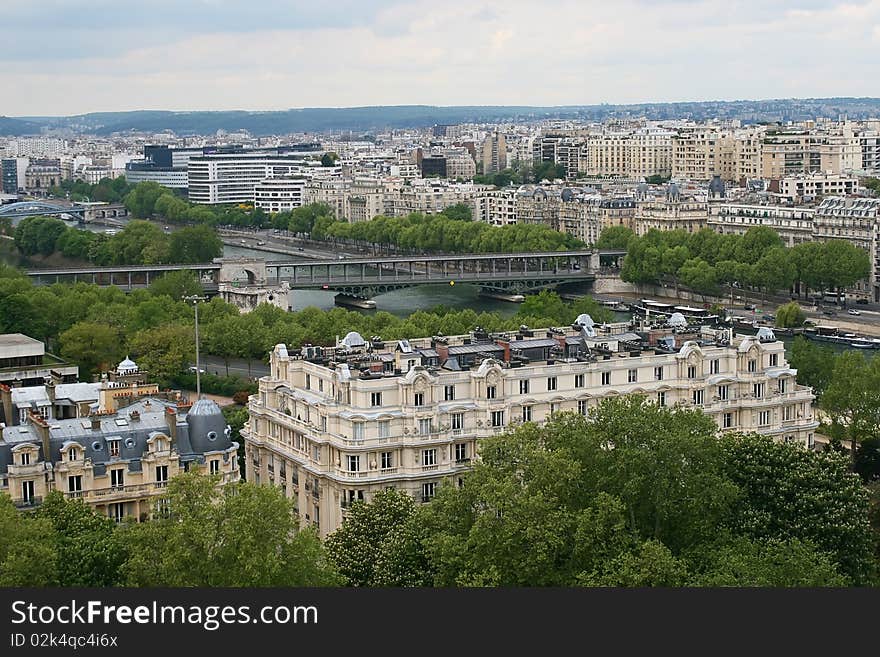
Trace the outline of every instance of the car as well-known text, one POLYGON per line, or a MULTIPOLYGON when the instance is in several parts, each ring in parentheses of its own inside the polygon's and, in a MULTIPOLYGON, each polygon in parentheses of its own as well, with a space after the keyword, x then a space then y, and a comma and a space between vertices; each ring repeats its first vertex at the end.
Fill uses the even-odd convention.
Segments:
POLYGON ((869 303, 868 299, 864 298, 856 298, 855 303, 862 305, 866 305, 869 303))
POLYGON ((856 316, 861 315, 861 312, 855 309, 849 309, 848 312, 849 315, 854 315, 856 316))
POLYGON ((767 321, 773 322, 776 318, 775 315, 771 314, 764 314, 762 318, 767 321))
POLYGON ((746 310, 752 310, 752 311, 756 310, 756 306, 753 304, 746 304, 742 307, 746 310))
POLYGON ((265 245, 267 243, 264 241, 258 241, 257 244, 259 246, 265 245))
POLYGON ((297 251, 298 250, 299 251, 303 251, 306 250, 302 247, 298 247, 297 251))
POLYGON ((244 239, 242 239, 241 242, 241 244, 247 244, 247 241, 244 239))
POLYGON ((828 309, 823 309, 822 313, 827 316, 836 316, 837 314, 834 310, 828 309))
POLYGON ((188 369, 189 372, 194 373, 198 372, 200 374, 204 374, 206 370, 199 368, 195 366, 190 366, 188 369))

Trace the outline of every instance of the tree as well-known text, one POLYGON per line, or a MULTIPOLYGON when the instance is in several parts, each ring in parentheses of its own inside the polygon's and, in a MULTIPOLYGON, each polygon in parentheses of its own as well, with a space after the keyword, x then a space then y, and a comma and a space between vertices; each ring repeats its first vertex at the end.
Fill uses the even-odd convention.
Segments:
POLYGON ((165 325, 139 331, 133 335, 129 343, 131 354, 135 356, 140 368, 146 370, 153 377, 161 381, 168 381, 173 377, 186 369, 195 358, 195 343, 193 327, 186 325, 165 325))
POLYGON ((678 271, 678 276, 684 285, 694 291, 702 295, 715 294, 718 290, 717 272, 713 266, 701 258, 691 258, 684 262, 678 271))
POLYGON ((68 229, 64 222, 51 217, 27 217, 20 222, 16 228, 14 234, 15 245, 23 255, 49 255, 55 251, 58 240, 68 229))
POLYGON ((871 268, 870 257, 866 251, 845 240, 829 240, 823 243, 822 266, 826 281, 829 287, 838 289, 853 286, 857 281, 865 279, 869 276, 871 268))
POLYGON ((328 554, 349 586, 427 586, 432 583, 426 558, 416 546, 414 558, 404 558, 402 563, 394 559, 388 559, 393 547, 398 557, 404 557, 409 552, 400 548, 406 545, 419 545, 408 538, 407 532, 415 529, 409 527, 415 517, 416 507, 411 496, 395 489, 377 492, 369 503, 355 501, 350 504, 346 521, 326 539, 325 544, 328 554))
POLYGON ((775 323, 777 327, 790 328, 798 328, 803 326, 806 317, 799 305, 795 300, 781 306, 777 310, 775 323))
POLYGON ((154 213, 156 203, 161 196, 169 191, 152 181, 146 181, 137 184, 125 197, 123 202, 131 214, 137 218, 150 218, 154 213))
POLYGON ((310 528, 300 530, 292 502, 277 487, 256 485, 240 482, 217 487, 217 478, 193 473, 185 473, 171 479, 168 489, 170 517, 124 527, 121 532, 128 547, 128 557, 120 569, 128 586, 219 587, 291 587, 336 585, 340 579, 326 556, 316 532, 310 528))
POLYGON ((339 158, 338 154, 334 152, 327 152, 322 155, 321 160, 321 165, 324 167, 330 167, 335 166, 336 162, 339 158))
POLYGON ((85 377, 98 372, 105 371, 116 365, 122 357, 122 345, 119 332, 114 328, 102 323, 88 322, 78 322, 60 335, 61 355, 68 360, 79 365, 81 374, 85 377))
POLYGON ((792 367, 798 369, 797 379, 798 383, 812 387, 820 402, 824 392, 830 384, 833 377, 836 354, 832 349, 814 344, 802 336, 797 336, 792 344, 789 361, 792 367))
POLYGON ((67 500, 59 491, 53 491, 43 501, 36 513, 37 518, 47 519, 54 531, 58 562, 61 566, 58 570, 58 585, 66 587, 103 587, 116 585, 119 580, 119 568, 124 558, 124 548, 115 534, 115 523, 105 515, 100 515, 81 500, 67 500))
POLYGON ((836 356, 830 383, 822 395, 821 408, 831 417, 832 425, 843 431, 851 443, 851 459, 854 470, 857 450, 860 442, 870 438, 876 439, 880 438, 880 358, 866 358, 861 352, 852 350, 840 353, 836 356))
POLYGON ((789 256, 789 251, 782 247, 773 247, 766 249, 758 261, 753 265, 751 275, 751 283, 759 287, 766 293, 788 288, 794 284, 798 275, 794 264, 789 256))
POLYGON ((796 540, 812 544, 816 549, 829 555, 851 584, 863 585, 871 581, 875 568, 872 531, 868 521, 868 496, 857 475, 848 472, 846 457, 833 453, 825 453, 806 450, 797 445, 772 441, 768 436, 750 435, 726 435, 720 440, 725 472, 740 490, 737 503, 731 506, 727 525, 738 534, 757 541, 762 541, 773 538, 786 541, 796 540))
POLYGON ((596 249, 621 250, 626 250, 629 242, 636 237, 634 231, 627 226, 619 225, 605 227, 601 232, 599 239, 595 245, 596 249))
POLYGON ((9 495, 0 492, 0 587, 31 587, 54 586, 58 585, 58 555, 55 533, 50 522, 43 518, 25 516, 17 511, 9 495))
POLYGON ((465 203, 458 203, 447 207, 439 213, 449 219, 457 221, 472 221, 472 209, 465 203))
POLYGON ((223 244, 215 229, 205 224, 200 224, 196 226, 183 228, 173 231, 170 237, 170 244, 168 262, 175 263, 207 263, 223 254, 223 244))
POLYGON ((195 295, 200 295, 204 292, 202 286, 194 272, 185 270, 169 272, 154 280, 150 285, 149 291, 156 296, 160 296, 164 295, 176 300, 181 300, 184 296, 195 295))

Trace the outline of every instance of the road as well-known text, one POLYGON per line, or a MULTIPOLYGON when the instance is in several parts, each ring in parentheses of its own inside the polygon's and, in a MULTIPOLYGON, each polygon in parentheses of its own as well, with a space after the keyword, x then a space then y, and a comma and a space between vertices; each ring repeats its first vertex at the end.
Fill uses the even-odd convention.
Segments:
MULTIPOLYGON (((250 361, 250 372, 248 366, 248 361, 243 359, 231 359, 229 365, 229 376, 238 376, 245 379, 253 379, 269 375, 269 366, 261 361, 250 361)), ((202 355, 200 359, 202 368, 208 372, 222 376, 226 376, 226 367, 223 359, 215 356, 206 356, 202 355)))

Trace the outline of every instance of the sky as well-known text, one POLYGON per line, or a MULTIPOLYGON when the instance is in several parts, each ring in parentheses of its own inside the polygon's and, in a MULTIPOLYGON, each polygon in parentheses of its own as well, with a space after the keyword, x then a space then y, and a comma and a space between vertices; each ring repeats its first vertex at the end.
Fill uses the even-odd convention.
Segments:
POLYGON ((554 0, 550 2, 511 0, 30 0, 0 0, 0 116, 60 115, 139 109, 202 110, 274 110, 305 107, 343 107, 377 105, 556 105, 845 96, 880 96, 880 0, 554 0))

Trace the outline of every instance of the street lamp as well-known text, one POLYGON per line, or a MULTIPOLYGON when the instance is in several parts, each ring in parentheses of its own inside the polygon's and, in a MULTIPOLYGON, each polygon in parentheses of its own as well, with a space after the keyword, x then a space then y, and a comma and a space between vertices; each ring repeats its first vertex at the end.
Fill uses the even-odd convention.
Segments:
POLYGON ((208 298, 204 296, 194 295, 183 296, 183 301, 192 302, 194 306, 195 320, 195 342, 196 364, 195 362, 196 374, 197 400, 201 399, 200 386, 200 372, 199 345, 198 303, 199 301, 203 301, 208 298))

